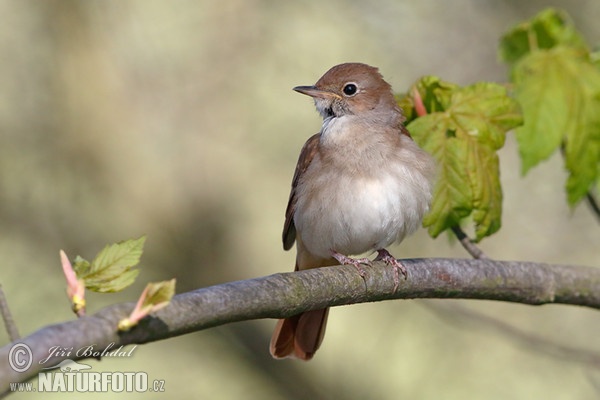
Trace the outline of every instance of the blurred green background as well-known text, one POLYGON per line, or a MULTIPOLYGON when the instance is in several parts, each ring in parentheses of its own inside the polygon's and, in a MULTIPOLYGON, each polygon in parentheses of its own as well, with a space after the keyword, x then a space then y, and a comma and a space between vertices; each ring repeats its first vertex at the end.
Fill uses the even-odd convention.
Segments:
MULTIPOLYGON (((506 80, 506 69, 497 62, 496 51, 500 35, 512 26, 551 5, 566 9, 591 45, 600 39, 600 1, 525 1, 458 0, 450 1, 277 1, 257 0, 199 1, 54 1, 0 1, 0 228, 0 280, 22 335, 26 335, 45 325, 72 319, 60 270, 58 250, 91 258, 107 243, 147 234, 148 238, 137 285, 115 295, 88 294, 89 313, 116 302, 135 300, 147 281, 177 278, 177 292, 215 284, 292 270, 295 254, 281 250, 280 234, 293 171, 301 145, 322 123, 309 99, 291 91, 292 86, 314 83, 330 66, 351 60, 376 65, 397 91, 405 91, 420 75, 433 74, 460 84, 506 80)), ((393 301, 333 309, 324 345, 312 362, 273 361, 267 351, 274 320, 238 323, 138 347, 129 359, 85 360, 96 371, 146 371, 152 379, 164 379, 167 397, 222 399, 465 399, 594 399, 600 397, 600 371, 594 366, 551 352, 536 339, 525 343, 478 318, 465 318, 456 305, 503 321, 523 331, 557 343, 600 352, 600 313, 582 308, 561 306, 534 307, 485 301, 393 301)), ((522 178, 513 136, 501 152, 504 210, 503 229, 481 245, 492 258, 600 266, 598 223, 585 205, 569 210, 563 189, 565 175, 558 155, 522 178)), ((432 241, 423 230, 392 250, 397 257, 469 257, 461 248, 444 237, 432 241)), ((60 393, 43 398, 159 398, 152 394, 101 393, 85 395, 60 393)), ((16 394, 13 398, 39 398, 43 395, 16 394)), ((1 344, 9 342, 2 330, 1 344)))

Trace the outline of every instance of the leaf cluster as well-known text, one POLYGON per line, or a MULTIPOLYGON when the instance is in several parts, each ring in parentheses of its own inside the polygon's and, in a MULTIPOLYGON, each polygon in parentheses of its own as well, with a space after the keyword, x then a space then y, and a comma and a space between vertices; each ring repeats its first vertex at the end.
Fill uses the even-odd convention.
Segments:
POLYGON ((546 9, 530 20, 516 26, 502 37, 499 50, 500 58, 510 66, 510 78, 514 86, 514 95, 521 105, 525 118, 524 125, 515 130, 522 162, 522 172, 525 173, 559 149, 561 149, 568 174, 566 189, 568 202, 572 207, 597 185, 600 178, 600 70, 593 60, 598 58, 591 53, 581 34, 577 31, 566 13, 553 9, 546 9))
MULTIPOLYGON (((139 273, 139 269, 134 269, 140 261, 146 236, 111 244, 102 249, 90 263, 78 255, 72 265, 65 253, 61 251, 61 260, 67 283, 67 293, 71 301, 73 310, 80 317, 85 314, 85 288, 97 292, 116 292, 124 289, 132 284, 139 273)), ((136 326, 138 322, 149 314, 167 306, 175 292, 175 279, 153 283, 147 285, 130 316, 121 320, 118 325, 118 330, 128 330, 136 326)))
POLYGON ((510 66, 510 84, 504 86, 494 83, 482 82, 462 87, 433 76, 427 76, 418 80, 406 94, 397 96, 397 101, 406 113, 406 126, 416 142, 433 156, 438 164, 438 176, 430 211, 423 222, 432 237, 461 224, 468 218, 473 222, 476 241, 495 233, 501 226, 502 204, 502 189, 500 184, 498 150, 503 146, 507 132, 514 129, 522 162, 522 172, 525 173, 560 149, 568 175, 566 186, 568 204, 574 206, 600 186, 600 54, 590 52, 588 45, 565 13, 554 9, 547 9, 532 18, 515 26, 502 37, 499 48, 499 57, 510 66))
POLYGON ((96 292, 115 292, 120 291, 132 284, 139 273, 139 269, 133 269, 139 263, 146 237, 142 237, 108 245, 98 253, 91 263, 78 255, 74 260, 73 267, 78 279, 83 279, 86 288, 96 292))
POLYGON ((522 124, 522 117, 517 102, 508 96, 505 87, 494 83, 482 82, 462 87, 428 75, 416 82, 409 94, 399 98, 399 103, 407 113, 407 127, 416 142, 436 159, 438 166, 438 175, 430 212, 423 221, 431 236, 436 237, 442 232, 459 224, 465 217, 471 217, 475 227, 475 239, 479 240, 496 232, 501 226, 502 194, 499 177, 499 163, 497 152, 504 144, 506 132, 522 124))

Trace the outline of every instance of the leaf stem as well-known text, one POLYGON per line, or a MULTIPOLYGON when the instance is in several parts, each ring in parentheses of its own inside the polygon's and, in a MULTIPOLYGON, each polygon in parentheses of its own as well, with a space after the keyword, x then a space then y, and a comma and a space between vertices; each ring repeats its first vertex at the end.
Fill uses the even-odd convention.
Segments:
POLYGON ((478 259, 490 259, 466 234, 457 224, 451 228, 453 232, 460 242, 463 247, 473 258, 478 259))
POLYGON ((599 220, 600 222, 600 205, 599 205, 597 200, 592 192, 588 192, 586 196, 587 201, 589 205, 593 212, 599 220))

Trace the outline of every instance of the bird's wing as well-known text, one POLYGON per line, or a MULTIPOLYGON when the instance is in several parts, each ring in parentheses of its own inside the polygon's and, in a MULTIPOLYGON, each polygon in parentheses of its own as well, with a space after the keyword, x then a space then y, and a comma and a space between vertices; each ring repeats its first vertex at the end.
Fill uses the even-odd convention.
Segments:
POLYGON ((285 250, 289 250, 293 245, 296 238, 296 229, 294 223, 294 217, 297 200, 297 187, 300 179, 310 164, 318 150, 318 145, 321 133, 317 133, 309 138, 304 145, 301 151, 296 167, 291 186, 291 190, 285 215, 285 220, 282 238, 283 240, 283 246, 285 250))

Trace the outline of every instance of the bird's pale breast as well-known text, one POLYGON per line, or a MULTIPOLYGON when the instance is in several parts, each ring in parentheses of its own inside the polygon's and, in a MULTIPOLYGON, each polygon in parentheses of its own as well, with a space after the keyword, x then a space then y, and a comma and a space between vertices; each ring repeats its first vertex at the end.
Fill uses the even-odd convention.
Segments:
MULTIPOLYGON (((331 250, 348 255, 355 255, 383 248, 401 240, 416 229, 428 208, 431 196, 431 183, 433 172, 433 165, 429 157, 409 137, 402 137, 400 146, 392 152, 386 151, 373 154, 360 154, 360 157, 368 157, 370 166, 368 173, 358 173, 352 168, 344 168, 343 163, 333 162, 317 154, 298 185, 298 200, 294 220, 297 231, 308 251, 317 256, 329 257, 331 250), (418 161, 419 157, 425 161, 418 161)), ((360 167, 361 159, 351 161, 360 167)))

